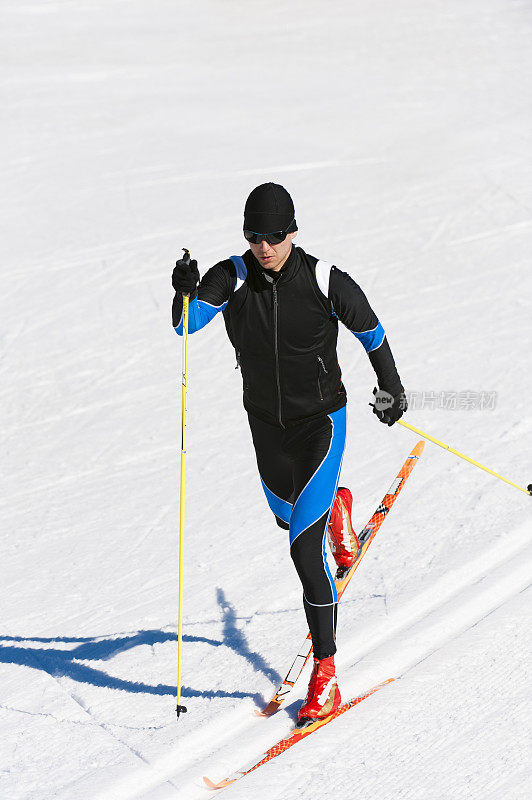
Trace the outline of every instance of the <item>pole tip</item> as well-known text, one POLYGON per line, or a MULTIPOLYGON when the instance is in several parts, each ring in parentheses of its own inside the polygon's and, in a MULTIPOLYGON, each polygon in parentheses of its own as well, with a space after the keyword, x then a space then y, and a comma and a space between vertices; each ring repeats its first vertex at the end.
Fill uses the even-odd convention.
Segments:
POLYGON ((532 483, 527 486, 527 490, 530 496, 531 494, 532 496, 532 483))
POLYGON ((187 708, 186 707, 181 705, 177 705, 176 710, 178 720, 179 718, 181 713, 185 713, 187 712, 187 708))

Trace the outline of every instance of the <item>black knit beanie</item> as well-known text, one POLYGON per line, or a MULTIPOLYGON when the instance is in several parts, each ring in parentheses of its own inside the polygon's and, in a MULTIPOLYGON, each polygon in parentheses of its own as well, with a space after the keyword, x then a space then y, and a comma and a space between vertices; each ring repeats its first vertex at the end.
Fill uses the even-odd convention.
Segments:
POLYGON ((250 194, 246 201, 244 213, 244 229, 253 231, 257 233, 270 233, 282 230, 290 232, 297 230, 294 206, 291 196, 283 186, 269 182, 256 187, 250 194))

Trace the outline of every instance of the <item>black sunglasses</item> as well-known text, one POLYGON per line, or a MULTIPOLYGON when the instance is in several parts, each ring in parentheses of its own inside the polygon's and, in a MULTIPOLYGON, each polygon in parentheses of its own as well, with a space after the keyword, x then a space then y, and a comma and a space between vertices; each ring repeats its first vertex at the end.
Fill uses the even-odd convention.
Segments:
POLYGON ((295 220, 292 220, 286 230, 277 231, 268 233, 260 233, 245 229, 244 230, 244 236, 247 241, 251 243, 258 244, 264 239, 269 245, 276 245, 281 243, 285 239, 289 232, 293 232, 294 228, 293 227, 295 220))

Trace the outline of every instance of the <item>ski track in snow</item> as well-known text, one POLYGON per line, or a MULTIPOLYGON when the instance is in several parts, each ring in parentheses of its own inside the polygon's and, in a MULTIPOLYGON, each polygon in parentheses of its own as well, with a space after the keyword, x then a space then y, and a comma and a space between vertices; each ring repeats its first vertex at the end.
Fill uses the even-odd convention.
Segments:
MULTIPOLYGON (((402 681, 382 690, 386 694, 401 692, 401 686, 415 667, 457 637, 476 625, 510 599, 529 588, 532 583, 532 550, 528 525, 523 525, 476 560, 447 575, 385 620, 359 643, 355 637, 343 642, 338 663, 340 672, 350 669, 349 675, 356 675, 356 681, 342 681, 342 690, 345 697, 356 696, 387 677, 401 677, 402 681), (366 656, 376 651, 377 655, 366 664, 366 656)), ((187 738, 187 753, 182 755, 182 746, 150 765, 151 770, 135 772, 100 795, 100 800, 129 800, 144 796, 164 780, 177 779, 179 786, 176 796, 186 798, 204 797, 209 793, 200 781, 201 775, 217 771, 231 771, 241 766, 241 762, 231 764, 223 752, 224 742, 242 741, 242 761, 260 754, 289 731, 291 727, 287 717, 294 719, 294 710, 298 703, 293 703, 290 714, 283 710, 269 720, 254 720, 249 713, 249 708, 236 710, 203 726, 201 730, 187 738), (219 752, 213 752, 213 741, 219 752)), ((303 682, 301 678, 294 691, 296 697, 300 697, 303 682)), ((356 709, 349 712, 349 717, 358 714, 356 709)))
MULTIPOLYGON (((493 409, 470 410, 411 405, 408 420, 523 486, 530 482, 530 342, 532 214, 530 127, 531 10, 523 0, 473 0, 462 3, 379 0, 339 1, 334 11, 315 0, 254 3, 45 0, 4 4, 0 12, 2 128, 3 248, 0 329, 2 492, 0 499, 3 623, 0 633, 0 796, 13 800, 192 800, 209 797, 200 776, 220 778, 255 756, 289 731, 307 682, 304 675, 282 712, 270 720, 256 720, 252 710, 270 697, 306 631, 298 583, 283 534, 274 527, 263 498, 241 402, 240 376, 220 318, 190 341, 183 686, 187 714, 175 721, 180 345, 170 327, 170 267, 186 245, 204 269, 242 248, 242 202, 254 184, 272 179, 285 184, 295 198, 301 247, 352 272, 384 324, 406 389, 420 393, 497 391, 493 409)), ((528 800, 532 793, 529 769, 530 707, 530 499, 428 443, 419 464, 339 607, 337 662, 343 696, 355 696, 389 676, 399 680, 228 790, 235 799, 317 800, 332 795, 383 800, 528 800)), ((404 429, 379 426, 368 407, 376 376, 353 334, 339 330, 339 356, 349 397, 348 445, 340 482, 353 488, 355 528, 364 523, 415 439, 404 429)))

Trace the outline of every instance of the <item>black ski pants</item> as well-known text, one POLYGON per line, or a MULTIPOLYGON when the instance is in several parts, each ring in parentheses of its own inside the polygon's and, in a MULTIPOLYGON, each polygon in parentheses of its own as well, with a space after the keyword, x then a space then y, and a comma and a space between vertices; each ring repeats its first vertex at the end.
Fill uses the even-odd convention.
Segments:
POLYGON ((303 603, 312 638, 315 657, 321 659, 336 653, 337 594, 334 580, 329 568, 325 551, 327 527, 338 484, 345 445, 346 425, 346 407, 337 411, 284 429, 274 426, 248 415, 260 475, 266 498, 279 526, 289 530, 290 553, 303 587, 303 603))

